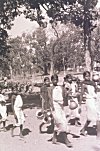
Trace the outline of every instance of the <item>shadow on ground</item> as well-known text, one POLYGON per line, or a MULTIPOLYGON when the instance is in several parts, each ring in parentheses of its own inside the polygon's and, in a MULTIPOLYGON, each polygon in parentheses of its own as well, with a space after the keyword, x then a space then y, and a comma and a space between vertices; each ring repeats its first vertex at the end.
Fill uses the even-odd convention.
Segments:
POLYGON ((96 127, 88 127, 87 130, 88 135, 97 135, 96 127))
POLYGON ((13 129, 13 124, 10 124, 6 127, 7 131, 11 130, 12 127, 13 129))
POLYGON ((26 128, 24 129, 23 130, 23 136, 29 135, 30 132, 33 132, 31 131, 27 128, 26 128))

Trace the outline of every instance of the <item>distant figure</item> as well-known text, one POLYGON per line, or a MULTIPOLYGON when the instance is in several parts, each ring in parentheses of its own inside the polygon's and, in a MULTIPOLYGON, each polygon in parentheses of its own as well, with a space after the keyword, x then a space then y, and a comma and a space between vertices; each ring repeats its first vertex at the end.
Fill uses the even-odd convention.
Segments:
POLYGON ((50 79, 47 77, 44 78, 44 83, 42 87, 40 89, 40 96, 42 100, 42 106, 43 112, 45 109, 45 111, 49 109, 50 111, 50 105, 48 93, 48 87, 50 87, 50 79))
POLYGON ((28 82, 25 87, 25 93, 31 93, 32 91, 32 85, 28 82))
POLYGON ((3 130, 6 131, 6 126, 5 128, 6 124, 7 116, 7 112, 6 101, 4 95, 2 95, 2 88, 0 88, 0 111, 1 119, 1 123, 3 123, 3 130))
POLYGON ((14 136, 13 133, 14 133, 14 129, 17 127, 20 127, 20 137, 23 138, 23 133, 22 135, 23 127, 23 126, 25 119, 22 108, 23 106, 23 101, 21 95, 18 94, 18 92, 14 92, 13 90, 12 103, 12 108, 16 122, 12 129, 11 133, 12 137, 14 136))

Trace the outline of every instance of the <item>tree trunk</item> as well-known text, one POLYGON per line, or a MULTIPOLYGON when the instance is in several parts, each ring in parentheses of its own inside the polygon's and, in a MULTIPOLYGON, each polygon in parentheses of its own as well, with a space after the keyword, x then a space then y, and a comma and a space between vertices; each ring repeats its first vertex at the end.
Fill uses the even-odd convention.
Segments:
POLYGON ((90 52, 91 51, 87 50, 85 52, 85 57, 86 69, 87 71, 91 71, 91 61, 90 52))
POLYGON ((48 69, 46 64, 44 64, 44 75, 48 75, 48 69))
POLYGON ((92 65, 91 56, 91 35, 90 24, 89 26, 90 21, 88 20, 87 19, 87 15, 88 9, 86 3, 86 1, 84 1, 84 28, 83 26, 84 32, 84 44, 85 58, 86 70, 91 72, 91 63, 92 65))
POLYGON ((53 58, 51 61, 51 66, 50 75, 51 77, 54 73, 54 67, 53 58))
POLYGON ((10 71, 11 79, 13 78, 13 70, 11 64, 9 67, 10 71))

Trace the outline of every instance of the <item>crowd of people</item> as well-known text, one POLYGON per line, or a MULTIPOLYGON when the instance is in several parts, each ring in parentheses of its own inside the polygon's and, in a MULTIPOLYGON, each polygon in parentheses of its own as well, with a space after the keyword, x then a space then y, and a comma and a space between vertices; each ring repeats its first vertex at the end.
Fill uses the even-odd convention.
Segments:
MULTIPOLYGON (((71 74, 66 75, 66 77, 64 77, 64 81, 62 85, 58 85, 59 79, 60 78, 56 75, 51 76, 51 80, 47 77, 44 78, 44 84, 41 88, 41 92, 42 104, 42 111, 44 115, 44 117, 48 117, 47 113, 49 109, 51 112, 51 114, 49 114, 53 120, 51 120, 51 124, 53 128, 53 134, 52 143, 56 144, 57 142, 57 135, 60 133, 62 133, 63 139, 67 147, 71 147, 73 146, 71 142, 69 140, 67 136, 70 132, 69 124, 72 124, 71 121, 74 121, 74 125, 77 126, 81 126, 81 122, 80 121, 82 109, 82 104, 83 100, 85 100, 86 108, 86 121, 83 127, 80 131, 80 135, 86 136, 87 132, 87 128, 91 121, 93 121, 96 123, 97 131, 97 135, 100 139, 100 95, 99 82, 97 86, 93 80, 91 80, 91 76, 90 72, 87 71, 83 73, 83 77, 84 79, 81 83, 81 90, 80 92, 80 87, 75 79, 74 80, 71 74), (52 117, 51 115, 52 113, 52 117)), ((42 126, 45 124, 46 120, 45 121, 43 120, 41 125, 40 126, 40 132, 42 132, 42 126)), ((38 114, 38 116, 41 116, 41 114, 38 114)))
MULTIPOLYGON (((65 143, 67 147, 74 147, 68 138, 68 134, 70 133, 70 126, 68 125, 72 124, 72 121, 74 121, 74 125, 80 127, 81 125, 81 120, 82 104, 83 100, 85 100, 86 108, 86 121, 83 127, 80 131, 80 135, 86 136, 87 132, 87 128, 91 121, 95 121, 96 122, 97 130, 97 136, 100 137, 100 91, 99 84, 95 83, 92 79, 91 81, 91 76, 89 71, 84 71, 83 76, 84 80, 80 84, 78 80, 74 79, 72 75, 70 74, 66 75, 64 78, 62 85, 59 85, 59 78, 57 74, 52 75, 51 78, 47 77, 44 78, 44 82, 41 87, 40 90, 40 95, 42 103, 42 106, 41 113, 37 111, 36 116, 39 117, 37 118, 42 117, 42 122, 39 127, 40 133, 42 133, 42 129, 44 124, 49 121, 52 127, 53 136, 52 139, 52 143, 55 144, 57 143, 57 135, 61 133, 63 137, 64 143, 65 143), (81 84, 81 89, 80 87, 81 84)), ((22 91, 21 87, 19 90, 19 85, 15 86, 13 86, 10 88, 10 97, 13 114, 15 119, 15 123, 12 127, 11 132, 12 138, 14 135, 14 129, 17 127, 21 128, 20 129, 20 136, 22 139, 23 135, 23 125, 25 121, 25 117, 23 111, 23 101, 21 96, 22 92, 22 91)), ((5 91, 4 92, 1 86, 0 88, 0 107, 1 123, 3 123, 3 130, 6 131, 7 110, 7 108, 5 96, 5 91)), ((32 88, 30 84, 26 85, 24 93, 25 93, 29 92, 30 94, 32 88)), ((7 83, 5 78, 5 89, 7 88, 7 83)))

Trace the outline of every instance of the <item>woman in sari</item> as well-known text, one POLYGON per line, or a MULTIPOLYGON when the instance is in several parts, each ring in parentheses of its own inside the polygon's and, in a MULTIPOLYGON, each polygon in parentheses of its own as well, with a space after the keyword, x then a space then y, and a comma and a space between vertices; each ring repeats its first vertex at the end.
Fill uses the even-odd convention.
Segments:
POLYGON ((82 83, 81 98, 81 103, 83 99, 83 95, 84 96, 86 100, 86 104, 87 116, 86 122, 80 132, 80 134, 85 136, 86 134, 86 132, 87 128, 91 121, 95 121, 96 123, 97 117, 97 109, 96 105, 97 99, 96 90, 96 86, 94 81, 90 80, 90 72, 88 71, 84 72, 83 75, 84 81, 82 83))
POLYGON ((64 105, 63 107, 64 100, 63 102, 64 98, 64 88, 60 86, 56 83, 58 83, 58 77, 57 75, 53 75, 51 78, 52 84, 53 84, 50 88, 49 90, 50 102, 52 110, 52 112, 54 120, 54 130, 52 142, 55 143, 56 143, 57 139, 57 134, 58 132, 62 133, 62 135, 64 139, 64 141, 67 147, 72 147, 72 145, 70 141, 69 141, 67 136, 68 132, 68 126, 66 116, 64 110, 64 105))

